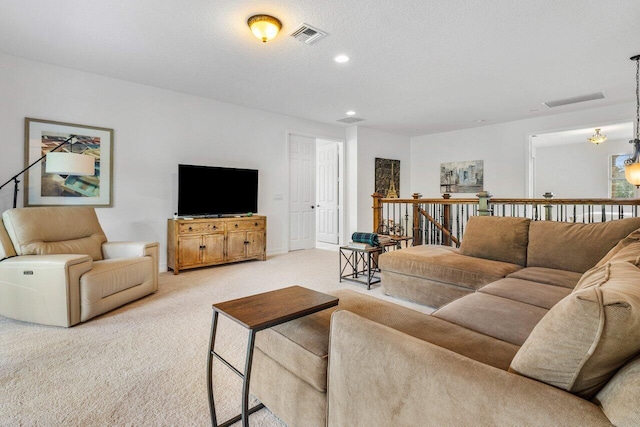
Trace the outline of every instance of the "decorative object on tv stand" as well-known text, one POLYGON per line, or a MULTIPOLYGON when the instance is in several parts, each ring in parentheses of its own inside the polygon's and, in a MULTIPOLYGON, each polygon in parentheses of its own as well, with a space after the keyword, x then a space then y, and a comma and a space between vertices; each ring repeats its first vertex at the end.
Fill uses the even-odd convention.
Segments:
POLYGON ((483 164, 483 160, 477 160, 475 161, 468 161, 441 163, 440 170, 440 191, 445 194, 452 193, 475 193, 483 191, 483 177, 484 173, 483 164))
POLYGON ((633 156, 625 161, 625 177, 627 181, 638 188, 640 188, 640 54, 629 58, 636 62, 636 115, 635 138, 628 143, 634 144, 634 152, 633 156))
POLYGON ((602 128, 596 128, 594 133, 591 137, 587 138, 587 140, 594 144, 598 145, 601 143, 606 141, 607 137, 606 135, 600 133, 601 129, 602 128))
POLYGON ((269 15, 260 14, 249 17, 247 23, 253 34, 264 43, 271 40, 276 37, 282 26, 281 22, 276 18, 269 15))
POLYGON ((30 164, 44 156, 44 167, 32 168, 25 175, 25 189, 24 206, 78 205, 100 207, 108 207, 112 205, 112 185, 113 129, 27 118, 25 124, 25 164, 30 164), (72 173, 68 170, 56 170, 54 174, 50 166, 58 167, 71 152, 76 159, 86 159, 86 173, 72 173), (62 146, 54 156, 46 155, 73 134, 74 138, 69 141, 73 144, 62 146), (88 168, 89 158, 93 159, 94 167, 88 168))
POLYGON ((80 176, 95 175, 95 163, 93 157, 73 152, 73 145, 77 140, 77 135, 72 134, 63 141, 36 160, 31 163, 11 178, 0 187, 0 190, 13 181, 14 187, 13 208, 17 208, 17 201, 18 185, 20 181, 18 177, 46 158, 45 167, 46 174, 54 174, 80 176), (72 147, 70 152, 62 152, 58 151, 68 144, 72 147))

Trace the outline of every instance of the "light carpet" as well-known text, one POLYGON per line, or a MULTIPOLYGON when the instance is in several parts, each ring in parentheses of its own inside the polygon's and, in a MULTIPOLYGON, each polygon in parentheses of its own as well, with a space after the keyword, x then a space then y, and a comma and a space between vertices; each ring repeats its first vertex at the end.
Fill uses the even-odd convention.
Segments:
MULTIPOLYGON (((338 281, 339 252, 313 249, 269 257, 266 262, 256 261, 181 272, 178 276, 166 272, 160 275, 158 292, 72 328, 51 327, 15 321, 0 316, 0 426, 210 426, 206 380, 207 352, 212 312, 211 304, 297 284, 320 291, 347 288, 388 300, 428 313, 431 309, 385 296, 377 286, 368 292, 364 285, 338 281)), ((219 423, 240 412, 241 380, 218 361, 214 360, 214 389, 219 423)), ((215 349, 237 367, 243 367, 247 335, 246 330, 221 316, 215 349)), ((264 408, 251 416, 251 426, 284 426, 282 422, 264 408)))

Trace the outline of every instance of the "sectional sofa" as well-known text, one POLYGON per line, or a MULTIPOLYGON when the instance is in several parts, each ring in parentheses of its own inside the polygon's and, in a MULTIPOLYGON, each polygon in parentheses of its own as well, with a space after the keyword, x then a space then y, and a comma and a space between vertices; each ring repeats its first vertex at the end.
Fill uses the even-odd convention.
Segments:
POLYGON ((640 425, 640 230, 640 219, 635 218, 597 224, 575 224, 531 221, 518 218, 477 217, 469 222, 460 251, 440 247, 408 248, 380 256, 380 266, 402 264, 399 260, 384 259, 408 255, 407 265, 417 272, 422 262, 422 277, 438 285, 412 289, 413 295, 441 293, 435 301, 450 300, 430 316, 399 305, 345 289, 334 293, 341 299, 337 307, 257 333, 250 391, 289 426, 429 425, 640 425), (464 296, 451 296, 461 288, 464 296))

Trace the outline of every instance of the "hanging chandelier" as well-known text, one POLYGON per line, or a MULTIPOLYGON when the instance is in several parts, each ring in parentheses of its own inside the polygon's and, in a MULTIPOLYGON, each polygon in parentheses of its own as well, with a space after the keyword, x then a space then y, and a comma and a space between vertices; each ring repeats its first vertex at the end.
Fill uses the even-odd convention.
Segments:
POLYGON ((594 133, 591 137, 587 138, 587 140, 594 144, 598 145, 603 142, 606 141, 607 137, 606 135, 600 133, 601 128, 596 128, 594 133))
POLYGON ((634 144, 634 152, 633 156, 625 161, 625 177, 628 182, 640 189, 640 54, 629 58, 636 62, 636 115, 635 138, 629 141, 630 144, 634 144))

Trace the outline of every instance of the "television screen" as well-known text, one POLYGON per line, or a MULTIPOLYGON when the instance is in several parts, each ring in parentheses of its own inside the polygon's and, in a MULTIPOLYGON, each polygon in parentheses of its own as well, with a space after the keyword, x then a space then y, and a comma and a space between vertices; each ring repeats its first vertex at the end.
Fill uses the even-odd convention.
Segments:
POLYGON ((212 216, 254 213, 258 212, 258 170, 188 165, 180 164, 178 178, 178 215, 183 216, 212 216))

